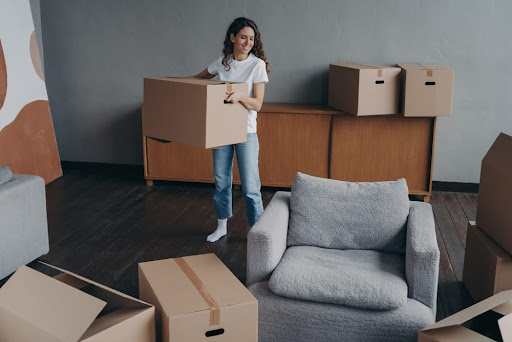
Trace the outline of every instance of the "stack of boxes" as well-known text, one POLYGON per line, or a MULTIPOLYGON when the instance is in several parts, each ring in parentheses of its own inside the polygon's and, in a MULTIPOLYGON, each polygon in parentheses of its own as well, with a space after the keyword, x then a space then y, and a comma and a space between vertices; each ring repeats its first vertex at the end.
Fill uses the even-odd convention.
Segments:
POLYGON ((501 133, 496 140, 482 161, 479 195, 476 218, 476 222, 469 222, 467 236, 463 276, 463 282, 475 301, 480 301, 501 291, 512 289, 512 202, 510 198, 512 191, 512 137, 501 133))
POLYGON ((329 84, 328 105, 332 107, 357 116, 401 114, 406 117, 427 117, 450 116, 452 109, 452 98, 454 71, 446 67, 436 64, 399 64, 395 67, 358 63, 339 63, 329 65, 329 84))
POLYGON ((512 341, 512 202, 509 197, 512 192, 512 137, 501 133, 489 150, 482 162, 476 222, 469 222, 468 226, 463 274, 463 282, 473 298, 477 303, 420 331, 418 342, 443 341, 512 341), (472 329, 465 327, 469 325, 472 329))

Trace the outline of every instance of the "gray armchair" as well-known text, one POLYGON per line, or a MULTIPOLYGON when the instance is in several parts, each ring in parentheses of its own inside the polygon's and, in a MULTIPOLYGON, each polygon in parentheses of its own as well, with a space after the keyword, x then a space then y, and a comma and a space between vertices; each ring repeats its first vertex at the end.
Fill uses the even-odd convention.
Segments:
POLYGON ((421 202, 408 202, 406 181, 374 183, 352 183, 327 180, 298 174, 291 192, 277 192, 260 218, 248 233, 247 262, 247 287, 259 302, 259 342, 295 341, 416 341, 419 330, 435 322, 439 257, 432 210, 430 204, 421 202), (393 220, 397 211, 405 212, 404 221, 391 223, 400 228, 392 232, 385 221, 393 220), (370 230, 353 222, 359 217, 376 226, 370 230), (332 200, 344 193, 350 194, 339 201, 332 200), (398 202, 389 197, 401 197, 398 202), (339 228, 348 222, 349 228, 339 228), (380 230, 385 230, 383 234, 375 232, 380 230))

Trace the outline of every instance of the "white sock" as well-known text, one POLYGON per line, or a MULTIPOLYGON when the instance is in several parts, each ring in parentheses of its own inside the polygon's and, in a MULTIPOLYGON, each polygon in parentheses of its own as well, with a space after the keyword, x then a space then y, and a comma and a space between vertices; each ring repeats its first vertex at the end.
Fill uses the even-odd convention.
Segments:
POLYGON ((218 225, 216 230, 211 234, 207 236, 207 241, 210 242, 215 242, 227 234, 227 219, 218 219, 218 225))

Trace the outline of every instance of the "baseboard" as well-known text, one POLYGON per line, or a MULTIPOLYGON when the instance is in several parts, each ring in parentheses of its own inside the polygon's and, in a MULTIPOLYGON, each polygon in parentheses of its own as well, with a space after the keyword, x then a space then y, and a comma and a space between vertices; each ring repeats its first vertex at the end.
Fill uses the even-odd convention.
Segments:
MULTIPOLYGON (((144 170, 143 165, 119 164, 87 162, 63 161, 61 162, 63 170, 70 170, 75 169, 88 170, 92 172, 101 172, 123 176, 133 177, 142 179, 144 176, 144 170)), ((433 191, 467 192, 468 193, 478 193, 479 185, 478 183, 470 183, 448 182, 432 181, 432 187, 433 191)))
POLYGON ((111 175, 118 175, 124 177, 130 177, 142 179, 144 178, 144 170, 143 165, 118 164, 106 163, 85 162, 67 161, 61 161, 62 168, 64 173, 68 170, 78 169, 81 170, 86 170, 90 172, 96 172, 103 173, 111 175))
POLYGON ((474 193, 478 193, 479 189, 479 184, 477 183, 469 183, 451 182, 447 182, 433 181, 432 183, 432 187, 433 191, 440 191, 459 192, 474 193))

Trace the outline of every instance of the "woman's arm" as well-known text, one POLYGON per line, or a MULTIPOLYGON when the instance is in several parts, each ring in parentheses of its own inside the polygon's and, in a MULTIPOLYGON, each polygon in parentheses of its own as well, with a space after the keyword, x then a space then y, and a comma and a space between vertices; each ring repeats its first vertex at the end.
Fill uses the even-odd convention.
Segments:
POLYGON ((226 99, 227 102, 236 103, 240 102, 248 109, 258 111, 261 109, 263 102, 265 90, 265 85, 264 81, 259 83, 255 83, 253 87, 253 97, 248 96, 235 92, 228 93, 229 96, 226 99))
POLYGON ((210 79, 216 76, 211 74, 208 71, 208 69, 204 69, 203 71, 196 75, 190 77, 194 78, 209 79, 210 79))

